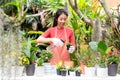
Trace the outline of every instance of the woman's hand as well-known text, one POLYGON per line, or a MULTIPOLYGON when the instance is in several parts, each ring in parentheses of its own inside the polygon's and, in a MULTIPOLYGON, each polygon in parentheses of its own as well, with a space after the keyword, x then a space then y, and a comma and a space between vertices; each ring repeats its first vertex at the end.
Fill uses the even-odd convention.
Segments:
POLYGON ((75 47, 74 46, 70 46, 68 51, 70 52, 68 53, 73 53, 75 51, 75 47))
POLYGON ((64 43, 58 38, 51 38, 52 43, 56 46, 62 46, 64 43))

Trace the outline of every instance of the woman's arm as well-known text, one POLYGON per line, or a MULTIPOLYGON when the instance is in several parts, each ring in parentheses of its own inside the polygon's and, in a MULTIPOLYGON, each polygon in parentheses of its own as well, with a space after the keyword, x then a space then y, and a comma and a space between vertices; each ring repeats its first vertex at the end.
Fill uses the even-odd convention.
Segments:
POLYGON ((39 44, 44 43, 52 43, 57 46, 62 46, 63 44, 63 43, 60 39, 56 38, 46 38, 42 36, 40 36, 37 40, 38 45, 39 44))
POLYGON ((51 38, 46 38, 42 36, 40 36, 39 38, 38 36, 37 43, 51 43, 52 42, 51 38))

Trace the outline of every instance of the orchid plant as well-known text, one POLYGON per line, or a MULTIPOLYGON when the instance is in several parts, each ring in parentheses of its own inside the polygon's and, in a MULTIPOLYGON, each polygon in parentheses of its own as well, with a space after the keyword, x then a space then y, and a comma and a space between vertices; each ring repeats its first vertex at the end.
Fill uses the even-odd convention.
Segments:
POLYGON ((118 64, 120 61, 120 51, 119 51, 115 48, 114 47, 111 49, 112 50, 108 52, 108 64, 118 64))

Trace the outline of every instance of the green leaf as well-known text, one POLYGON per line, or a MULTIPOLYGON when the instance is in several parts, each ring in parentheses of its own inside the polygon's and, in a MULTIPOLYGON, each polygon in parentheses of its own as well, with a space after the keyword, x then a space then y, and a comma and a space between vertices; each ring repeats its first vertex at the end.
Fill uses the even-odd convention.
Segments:
POLYGON ((109 47, 108 47, 106 51, 106 53, 109 53, 113 47, 113 46, 109 47))
POLYGON ((89 42, 90 49, 91 48, 93 51, 97 51, 97 49, 98 45, 97 47, 98 43, 96 42, 89 42))
POLYGON ((99 50, 101 54, 104 55, 106 53, 107 47, 107 46, 104 41, 100 41, 98 44, 98 52, 99 50))
POLYGON ((24 52, 27 57, 30 58, 31 54, 30 55, 31 51, 31 42, 29 38, 26 40, 26 42, 24 48, 24 52))
POLYGON ((29 58, 31 63, 35 61, 35 54, 33 53, 32 52, 30 58, 29 58))
POLYGON ((44 33, 41 31, 29 31, 28 34, 40 34, 40 35, 44 33))

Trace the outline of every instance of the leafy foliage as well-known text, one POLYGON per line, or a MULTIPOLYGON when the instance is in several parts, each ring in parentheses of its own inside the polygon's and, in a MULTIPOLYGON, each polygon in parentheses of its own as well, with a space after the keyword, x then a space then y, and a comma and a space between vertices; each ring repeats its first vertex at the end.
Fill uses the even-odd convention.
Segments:
POLYGON ((40 58, 37 59, 37 65, 40 66, 41 66, 43 62, 48 62, 53 56, 53 55, 50 51, 46 50, 41 50, 40 54, 40 58))
MULTIPOLYGON (((36 52, 39 52, 39 50, 37 46, 35 46, 31 43, 31 39, 30 38, 26 39, 26 40, 23 44, 23 51, 24 55, 23 53, 22 57, 27 57, 25 58, 30 61, 29 62, 28 64, 22 64, 25 65, 31 64, 35 63, 36 56, 36 52)), ((24 63, 23 61, 22 63, 24 63)), ((28 62, 28 61, 27 60, 27 62, 28 62)))
POLYGON ((83 69, 79 66, 75 68, 75 71, 81 72, 82 70, 83 69))
POLYGON ((52 13, 50 14, 54 15, 58 9, 64 8, 64 0, 49 0, 49 2, 43 7, 48 8, 46 10, 50 12, 48 13, 52 13))
POLYGON ((96 63, 96 55, 93 51, 92 53, 92 50, 89 48, 85 49, 81 49, 81 59, 84 64, 88 67, 94 67, 96 63))
POLYGON ((62 61, 59 61, 57 65, 56 64, 56 68, 59 70, 62 69, 63 63, 62 65, 62 61))
POLYGON ((100 67, 106 67, 108 62, 108 58, 107 60, 108 56, 107 52, 109 52, 112 47, 108 47, 106 43, 104 41, 101 41, 97 42, 91 42, 90 44, 96 45, 93 47, 92 45, 91 48, 93 51, 97 51, 98 55, 98 56, 97 60, 98 58, 97 63, 100 67))
POLYGON ((120 60, 120 53, 116 48, 112 47, 112 48, 108 53, 108 64, 119 64, 120 60))
POLYGON ((70 71, 74 71, 76 69, 73 67, 69 67, 68 71, 69 70, 70 71))

